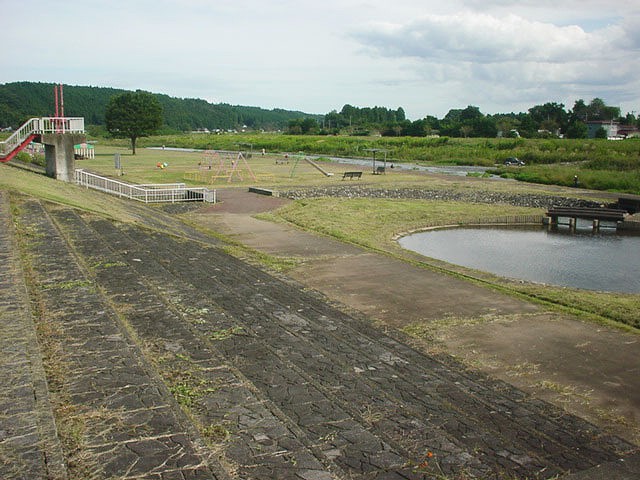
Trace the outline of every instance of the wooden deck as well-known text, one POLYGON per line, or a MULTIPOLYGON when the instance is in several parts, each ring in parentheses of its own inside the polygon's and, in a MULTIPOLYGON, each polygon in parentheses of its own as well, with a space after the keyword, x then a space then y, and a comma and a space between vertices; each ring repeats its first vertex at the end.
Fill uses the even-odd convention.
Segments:
POLYGON ((616 229, 622 226, 625 218, 628 214, 625 210, 606 208, 570 207, 550 207, 546 214, 550 219, 550 225, 560 225, 559 218, 568 218, 568 224, 570 229, 576 229, 578 219, 589 220, 593 222, 593 230, 596 231, 601 228, 601 222, 614 222, 616 229))
POLYGON ((552 221, 556 222, 558 217, 575 218, 604 221, 624 221, 624 218, 627 213, 625 210, 605 208, 568 207, 552 207, 547 211, 546 215, 552 218, 552 221))

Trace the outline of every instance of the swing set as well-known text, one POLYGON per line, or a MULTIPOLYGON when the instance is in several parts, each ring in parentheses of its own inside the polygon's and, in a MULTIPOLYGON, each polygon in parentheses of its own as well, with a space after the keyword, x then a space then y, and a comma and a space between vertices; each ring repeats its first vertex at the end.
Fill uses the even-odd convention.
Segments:
POLYGON ((227 183, 231 183, 235 175, 239 181, 243 181, 243 174, 247 174, 256 182, 256 178, 243 153, 240 151, 236 154, 232 152, 212 150, 208 150, 204 152, 203 161, 199 162, 199 172, 208 171, 213 172, 210 179, 227 178, 227 183))

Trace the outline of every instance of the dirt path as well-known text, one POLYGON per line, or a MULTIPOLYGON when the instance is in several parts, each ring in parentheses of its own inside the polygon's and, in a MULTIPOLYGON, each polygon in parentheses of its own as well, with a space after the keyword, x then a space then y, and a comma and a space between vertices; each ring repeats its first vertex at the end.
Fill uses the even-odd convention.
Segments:
POLYGON ((251 215, 279 205, 283 202, 236 190, 224 190, 219 193, 222 203, 197 214, 197 221, 216 229, 258 250, 275 255, 304 257, 307 261, 290 274, 300 282, 387 325, 399 328, 416 325, 428 325, 427 336, 431 341, 422 347, 432 350, 442 345, 447 352, 459 357, 471 365, 565 408, 635 442, 640 441, 640 384, 637 380, 640 370, 640 340, 639 336, 580 321, 570 316, 547 312, 540 307, 454 278, 409 265, 404 262, 364 251, 328 238, 300 231, 292 227, 255 219, 251 215))

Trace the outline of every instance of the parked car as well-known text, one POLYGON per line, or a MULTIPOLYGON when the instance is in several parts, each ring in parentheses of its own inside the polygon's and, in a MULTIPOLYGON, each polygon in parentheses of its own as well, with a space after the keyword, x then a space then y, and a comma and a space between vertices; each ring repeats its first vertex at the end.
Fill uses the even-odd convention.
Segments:
POLYGON ((510 157, 506 159, 505 158, 504 165, 511 166, 524 166, 525 164, 524 162, 515 157, 510 157))

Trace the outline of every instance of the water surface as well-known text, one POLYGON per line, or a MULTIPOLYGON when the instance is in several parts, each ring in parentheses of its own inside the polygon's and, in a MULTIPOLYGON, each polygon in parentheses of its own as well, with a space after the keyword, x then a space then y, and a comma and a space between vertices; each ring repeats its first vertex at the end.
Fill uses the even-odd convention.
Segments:
POLYGON ((563 227, 553 231, 540 227, 464 227, 459 228, 434 230, 411 235, 398 240, 401 246, 429 257, 511 278, 584 289, 632 293, 640 293, 640 236, 616 233, 613 229, 604 229, 596 234, 586 227, 574 233, 563 227))

